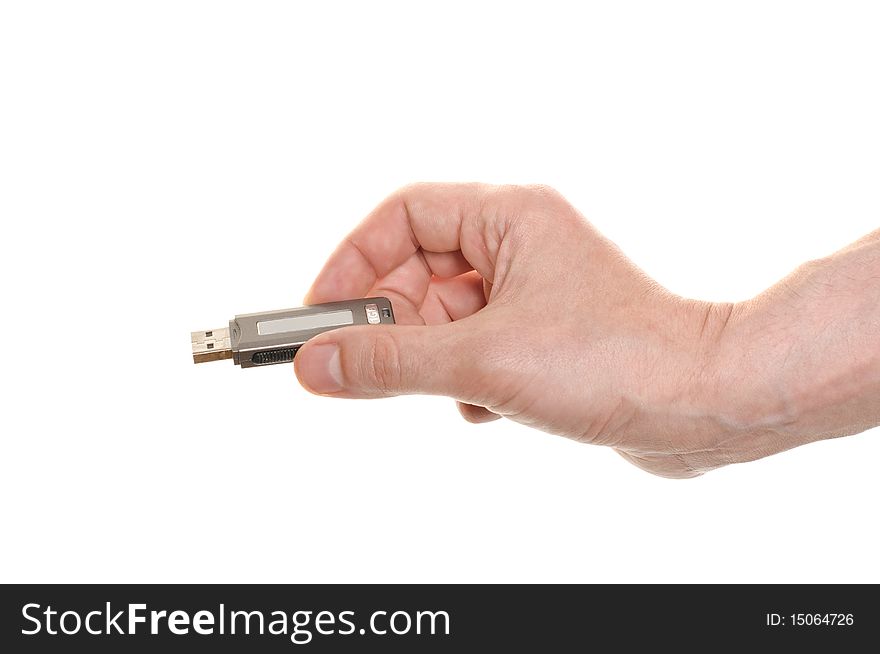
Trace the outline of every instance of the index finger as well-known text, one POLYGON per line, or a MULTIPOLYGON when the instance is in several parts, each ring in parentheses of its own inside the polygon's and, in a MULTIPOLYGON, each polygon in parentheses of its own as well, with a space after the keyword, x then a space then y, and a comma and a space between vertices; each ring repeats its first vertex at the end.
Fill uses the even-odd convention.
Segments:
POLYGON ((494 272, 494 253, 486 247, 483 228, 487 219, 484 209, 494 187, 482 184, 438 184, 426 183, 405 187, 387 198, 362 221, 339 245, 316 278, 306 298, 306 303, 317 303, 365 296, 378 281, 402 265, 419 249, 438 255, 425 257, 428 263, 445 261, 448 268, 450 258, 463 257, 470 269, 475 269, 485 278, 491 280, 494 272))

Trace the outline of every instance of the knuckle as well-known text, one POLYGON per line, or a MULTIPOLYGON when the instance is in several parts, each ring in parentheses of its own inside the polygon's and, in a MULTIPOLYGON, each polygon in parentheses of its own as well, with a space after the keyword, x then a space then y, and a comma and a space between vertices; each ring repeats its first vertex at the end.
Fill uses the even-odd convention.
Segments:
POLYGON ((543 229, 554 231, 561 226, 568 226, 581 225, 583 219, 561 193, 551 186, 540 184, 532 184, 518 187, 514 194, 521 209, 520 216, 526 218, 539 232, 543 229))
POLYGON ((370 386, 385 394, 391 394, 398 390, 401 384, 401 361, 399 345, 393 336, 387 333, 382 333, 375 336, 366 352, 366 356, 362 363, 364 378, 370 386))
POLYGON ((436 184, 429 182, 415 182, 400 187, 388 196, 383 202, 383 206, 389 207, 402 212, 409 217, 418 212, 421 200, 429 192, 436 187, 436 184))
POLYGON ((551 201, 553 202, 564 201, 563 196, 551 186, 542 184, 529 184, 525 185, 509 184, 495 186, 495 191, 500 195, 514 198, 520 202, 526 204, 551 201))
POLYGON ((552 202, 564 201, 562 194, 554 188, 545 184, 530 184, 523 187, 523 190, 532 197, 545 201, 554 201, 552 202))
POLYGON ((400 199, 413 196, 432 188, 434 184, 430 182, 413 182, 399 187, 392 195, 392 197, 400 199))

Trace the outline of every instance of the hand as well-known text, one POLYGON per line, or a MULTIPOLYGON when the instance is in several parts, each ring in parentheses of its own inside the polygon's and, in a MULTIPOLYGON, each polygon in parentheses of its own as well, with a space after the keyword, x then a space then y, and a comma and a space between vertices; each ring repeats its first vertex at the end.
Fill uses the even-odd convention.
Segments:
MULTIPOLYGON (((761 339, 755 327, 768 319, 759 302, 736 305, 688 300, 671 294, 640 271, 556 192, 545 187, 497 187, 474 184, 421 184, 402 189, 383 202, 339 246, 313 284, 305 302, 316 303, 375 295, 391 298, 398 326, 347 327, 320 335, 303 346, 294 361, 299 380, 309 391, 334 397, 363 398, 412 393, 439 394, 457 398, 462 415, 471 422, 484 422, 502 417, 583 442, 611 446, 631 462, 660 476, 689 477, 726 464, 765 456, 816 437, 784 432, 797 421, 794 404, 779 386, 780 378, 745 364, 744 355, 760 369, 760 354, 750 346, 761 339), (748 378, 738 373, 734 362, 751 371, 748 378)), ((780 350, 774 339, 764 339, 768 356, 780 350)))

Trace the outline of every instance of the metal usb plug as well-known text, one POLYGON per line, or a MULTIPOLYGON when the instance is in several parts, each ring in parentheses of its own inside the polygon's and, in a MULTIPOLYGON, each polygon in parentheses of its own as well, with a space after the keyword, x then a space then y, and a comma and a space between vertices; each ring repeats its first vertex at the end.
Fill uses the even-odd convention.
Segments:
POLYGON ((195 363, 201 363, 232 358, 233 354, 229 329, 228 327, 204 331, 191 332, 191 338, 193 359, 195 363))
POLYGON ((240 315, 229 321, 228 327, 202 331, 191 332, 192 355, 194 363, 200 363, 231 358, 235 364, 245 368, 285 363, 292 361, 301 345, 311 338, 329 330, 351 325, 367 325, 394 324, 392 305, 386 297, 371 298, 313 305, 292 309, 240 315))

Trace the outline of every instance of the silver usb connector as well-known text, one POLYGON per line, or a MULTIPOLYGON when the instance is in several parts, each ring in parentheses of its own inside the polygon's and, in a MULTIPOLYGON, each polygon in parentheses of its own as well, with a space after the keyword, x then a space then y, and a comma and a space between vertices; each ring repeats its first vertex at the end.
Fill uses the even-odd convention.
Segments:
POLYGON ((302 343, 319 334, 340 327, 354 325, 395 324, 391 302, 386 298, 368 298, 364 299, 328 303, 278 311, 239 315, 230 321, 228 327, 204 331, 191 332, 192 352, 194 364, 232 358, 235 364, 245 368, 291 362, 302 343))
POLYGON ((203 331, 191 332, 192 353, 194 363, 200 363, 218 360, 228 359, 233 357, 229 327, 203 331))

